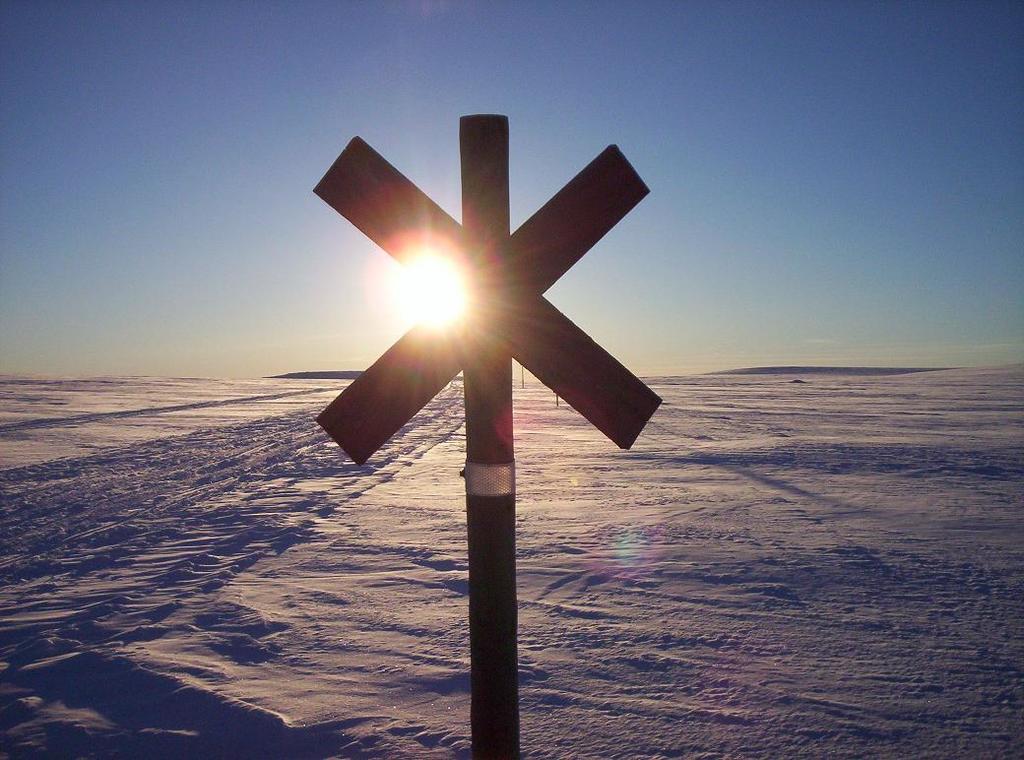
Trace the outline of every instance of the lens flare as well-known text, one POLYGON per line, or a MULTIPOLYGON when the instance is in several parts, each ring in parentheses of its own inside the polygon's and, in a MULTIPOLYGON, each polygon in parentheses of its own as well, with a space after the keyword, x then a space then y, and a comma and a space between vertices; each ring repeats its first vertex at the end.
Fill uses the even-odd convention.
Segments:
POLYGON ((409 320, 419 324, 426 324, 436 328, 443 328, 456 322, 465 311, 467 298, 464 281, 457 267, 449 261, 429 251, 425 251, 404 267, 400 287, 400 300, 403 311, 409 320))
POLYGON ((664 550, 666 538, 664 527, 660 525, 637 525, 635 526, 619 526, 604 533, 606 548, 602 559, 592 565, 593 571, 619 578, 638 580, 647 577, 656 571, 664 550))

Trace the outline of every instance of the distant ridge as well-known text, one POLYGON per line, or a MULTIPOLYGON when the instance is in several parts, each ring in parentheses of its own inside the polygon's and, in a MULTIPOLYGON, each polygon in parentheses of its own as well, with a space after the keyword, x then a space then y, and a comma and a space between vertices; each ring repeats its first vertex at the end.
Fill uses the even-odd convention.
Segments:
POLYGON ((347 370, 345 371, 305 371, 288 373, 272 376, 268 379, 356 379, 362 372, 347 370))
POLYGON ((736 369, 712 372, 707 374, 767 375, 812 374, 853 375, 892 375, 945 370, 951 368, 941 367, 854 367, 832 366, 769 366, 763 367, 740 368, 736 369))

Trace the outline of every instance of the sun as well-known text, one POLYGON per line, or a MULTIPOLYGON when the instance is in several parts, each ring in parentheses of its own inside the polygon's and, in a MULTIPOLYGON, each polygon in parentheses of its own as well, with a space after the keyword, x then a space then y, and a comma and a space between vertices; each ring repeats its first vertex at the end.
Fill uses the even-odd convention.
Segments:
POLYGON ((467 298, 465 284, 459 269, 450 261, 430 251, 425 251, 403 267, 400 285, 400 305, 409 321, 437 328, 444 328, 458 321, 465 311, 467 298))

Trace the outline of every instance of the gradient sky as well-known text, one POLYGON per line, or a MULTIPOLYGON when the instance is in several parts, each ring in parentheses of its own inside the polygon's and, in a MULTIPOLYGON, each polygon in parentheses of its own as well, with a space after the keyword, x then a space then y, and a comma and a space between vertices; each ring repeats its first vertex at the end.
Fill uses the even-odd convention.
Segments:
POLYGON ((699 3, 475 3, 7 2, 0 5, 0 373, 250 376, 295 370, 365 368, 404 330, 391 294, 398 266, 311 192, 351 136, 359 135, 459 219, 458 117, 476 112, 510 116, 512 225, 517 226, 610 142, 618 144, 653 192, 548 293, 553 302, 635 372, 649 375, 767 364, 985 365, 1024 360, 1024 7, 1018 3, 699 3))

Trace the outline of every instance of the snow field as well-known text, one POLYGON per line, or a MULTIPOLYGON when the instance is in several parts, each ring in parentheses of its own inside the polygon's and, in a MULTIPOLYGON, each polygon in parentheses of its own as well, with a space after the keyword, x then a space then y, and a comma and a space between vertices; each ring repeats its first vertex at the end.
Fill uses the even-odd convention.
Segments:
MULTIPOLYGON (((665 403, 632 451, 622 453, 536 383, 516 390, 521 728, 527 757, 1016 756, 1024 749, 1024 499, 1024 371, 1020 368, 851 377, 711 376, 651 379, 665 403)), ((451 385, 365 468, 352 466, 312 421, 343 383, 316 381, 37 380, 5 378, 0 384, 0 750, 16 757, 49 754, 274 757, 463 757, 468 755, 468 656, 461 386, 451 385)))

